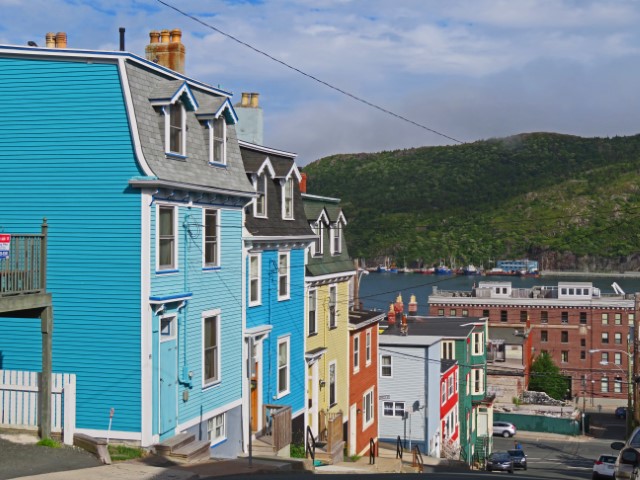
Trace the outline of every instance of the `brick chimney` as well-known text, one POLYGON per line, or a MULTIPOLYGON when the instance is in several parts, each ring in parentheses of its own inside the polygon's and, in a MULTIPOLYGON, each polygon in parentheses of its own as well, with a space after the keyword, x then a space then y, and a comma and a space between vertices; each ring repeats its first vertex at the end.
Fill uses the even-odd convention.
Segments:
POLYGON ((299 184, 300 192, 303 193, 307 193, 307 174, 303 172, 301 172, 301 179, 299 184))
POLYGON ((182 33, 180 29, 171 30, 165 29, 159 32, 155 30, 149 33, 150 38, 150 42, 145 49, 145 55, 146 59, 173 70, 180 73, 185 73, 185 64, 186 52, 184 44, 181 41, 182 33))
POLYGON ((64 32, 52 33, 54 32, 48 32, 45 36, 45 44, 47 48, 67 48, 67 34, 64 32))

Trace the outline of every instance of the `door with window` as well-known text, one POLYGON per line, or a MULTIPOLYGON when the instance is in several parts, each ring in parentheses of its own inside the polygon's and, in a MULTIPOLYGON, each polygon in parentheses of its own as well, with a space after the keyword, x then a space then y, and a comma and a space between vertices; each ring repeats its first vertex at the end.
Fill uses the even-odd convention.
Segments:
POLYGON ((159 381, 159 410, 160 414, 159 431, 161 441, 172 436, 174 434, 177 423, 177 396, 178 392, 177 343, 177 319, 174 315, 160 318, 160 355, 159 364, 160 368, 159 381))

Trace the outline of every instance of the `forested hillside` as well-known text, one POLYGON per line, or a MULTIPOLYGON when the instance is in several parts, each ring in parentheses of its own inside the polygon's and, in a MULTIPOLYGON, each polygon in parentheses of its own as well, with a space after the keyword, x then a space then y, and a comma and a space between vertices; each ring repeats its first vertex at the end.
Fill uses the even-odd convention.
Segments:
POLYGON ((337 155, 321 159, 306 166, 309 193, 340 197, 349 222, 346 232, 350 254, 354 257, 365 257, 371 265, 388 255, 400 265, 421 262, 427 265, 441 262, 490 266, 495 259, 525 257, 540 260, 542 269, 619 270, 640 270, 640 135, 610 138, 587 138, 549 133, 533 133, 446 147, 427 147, 369 154, 337 155))

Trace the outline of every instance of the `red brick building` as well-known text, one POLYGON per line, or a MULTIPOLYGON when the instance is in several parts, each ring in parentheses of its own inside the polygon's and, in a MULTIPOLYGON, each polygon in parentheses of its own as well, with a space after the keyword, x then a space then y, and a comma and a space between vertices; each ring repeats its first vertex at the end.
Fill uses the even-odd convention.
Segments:
POLYGON ((377 386, 378 372, 378 324, 384 317, 384 313, 362 310, 350 310, 349 315, 349 348, 350 364, 349 387, 349 409, 347 442, 349 455, 357 455, 362 456, 368 454, 371 438, 377 445, 378 433, 378 390, 377 386))
POLYGON ((548 351, 567 379, 568 395, 585 399, 609 398, 626 399, 628 394, 628 375, 631 353, 628 336, 637 316, 637 303, 633 294, 626 294, 620 291, 606 295, 589 282, 559 282, 557 286, 536 286, 528 288, 515 288, 508 282, 481 282, 470 291, 443 291, 436 288, 429 298, 429 311, 431 315, 452 316, 489 317, 489 337, 492 327, 511 326, 529 341, 532 359, 543 351, 548 351))

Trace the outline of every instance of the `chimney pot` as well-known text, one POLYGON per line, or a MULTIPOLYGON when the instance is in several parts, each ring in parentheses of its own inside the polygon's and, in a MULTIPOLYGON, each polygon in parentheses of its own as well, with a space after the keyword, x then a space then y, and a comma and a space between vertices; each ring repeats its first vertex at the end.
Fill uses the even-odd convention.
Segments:
POLYGON ((164 29, 160 31, 161 43, 169 43, 170 41, 170 33, 168 29, 164 29))
POLYGON ((243 92, 242 94, 241 103, 241 107, 248 107, 249 105, 249 99, 251 94, 243 92))
POLYGON ((160 38, 160 34, 157 30, 153 30, 149 33, 150 39, 150 43, 159 43, 160 38))
POLYGON ((300 185, 299 185, 301 194, 302 193, 306 193, 307 191, 307 174, 303 172, 302 171, 301 176, 300 185))
POLYGON ((174 29, 170 32, 171 36, 171 42, 174 43, 180 43, 181 41, 181 39, 182 33, 180 29, 174 29))
POLYGON ((120 27, 119 30, 120 50, 121 51, 125 51, 125 29, 124 27, 120 27))
POLYGON ((251 108, 258 108, 259 106, 259 94, 257 93, 251 93, 251 100, 250 104, 251 108))
POLYGON ((55 47, 58 48, 67 48, 67 34, 64 32, 58 32, 55 36, 55 47))
POLYGON ((56 36, 54 32, 50 32, 46 33, 46 47, 49 48, 55 48, 55 36, 56 36))

